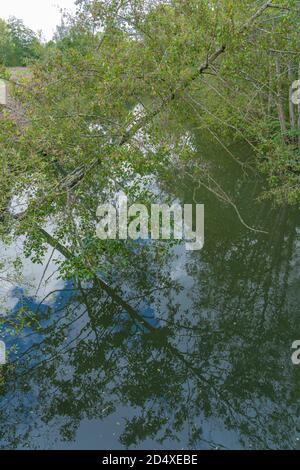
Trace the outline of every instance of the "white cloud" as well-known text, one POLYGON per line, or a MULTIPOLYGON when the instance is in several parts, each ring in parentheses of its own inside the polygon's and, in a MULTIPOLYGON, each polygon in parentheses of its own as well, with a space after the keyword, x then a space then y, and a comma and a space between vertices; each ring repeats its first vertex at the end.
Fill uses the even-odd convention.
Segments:
POLYGON ((51 38, 55 30, 56 25, 60 23, 61 14, 60 9, 66 9, 69 11, 75 11, 75 5, 74 7, 75 0, 1 0, 0 5, 0 18, 7 19, 11 16, 14 16, 23 20, 26 25, 35 31, 41 30, 44 37, 48 40, 51 38))

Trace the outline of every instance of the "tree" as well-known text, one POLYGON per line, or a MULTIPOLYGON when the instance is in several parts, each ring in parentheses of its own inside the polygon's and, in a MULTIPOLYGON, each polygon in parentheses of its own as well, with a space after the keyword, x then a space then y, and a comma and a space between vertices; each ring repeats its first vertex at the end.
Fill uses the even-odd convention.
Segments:
POLYGON ((6 22, 0 19, 0 59, 1 63, 5 65, 9 64, 12 59, 14 47, 12 37, 10 33, 10 30, 6 22))
MULTIPOLYGON (((151 7, 148 2, 133 2, 130 10, 128 3, 102 2, 86 2, 88 20, 80 15, 77 20, 78 36, 83 36, 86 40, 67 50, 55 49, 49 52, 48 59, 34 65, 30 86, 16 87, 16 99, 20 100, 26 112, 27 124, 19 129, 17 123, 7 119, 0 121, 4 134, 2 141, 3 183, 1 190, 3 229, 6 233, 12 230, 27 237, 28 253, 40 258, 46 243, 59 243, 66 246, 71 254, 65 262, 69 276, 94 276, 96 267, 106 272, 106 258, 124 247, 120 240, 108 249, 107 245, 95 237, 95 214, 99 198, 109 197, 119 187, 127 189, 129 198, 138 198, 149 204, 149 195, 128 184, 128 178, 123 165, 130 165, 131 171, 143 177, 150 172, 158 174, 174 152, 174 139, 161 123, 171 121, 179 106, 187 102, 193 108, 192 96, 207 97, 205 78, 212 75, 218 81, 219 68, 228 69, 232 60, 224 53, 228 50, 236 51, 238 41, 247 41, 259 16, 266 13, 268 2, 250 12, 248 2, 244 2, 245 12, 239 10, 235 26, 217 1, 214 10, 206 0, 194 0, 188 2, 158 3, 151 7), (27 209, 16 218, 7 210, 12 195, 22 197, 25 187, 32 188, 27 209), (58 221, 53 235, 47 235, 42 227, 50 217, 58 221), (104 32, 100 38, 96 27, 90 28, 90 16, 104 32), (143 147, 139 147, 138 136, 143 133, 143 147), (138 102, 142 109, 137 112, 135 106, 138 102), (80 261, 73 253, 80 253, 80 261), (88 245, 83 240, 93 240, 88 245)), ((179 142, 180 153, 191 154, 190 147, 179 142)), ((212 108, 217 100, 214 96, 211 108, 219 120, 218 109, 212 108)), ((211 185, 213 180, 205 183, 210 190, 217 191, 211 185)), ((207 112, 204 117, 206 124, 211 115, 207 112)), ((231 200, 222 194, 228 204, 231 200)), ((241 219, 236 206, 232 204, 241 219)))
POLYGON ((8 25, 14 46, 14 56, 12 65, 20 65, 24 66, 27 65, 29 59, 36 59, 40 56, 41 52, 41 45, 36 34, 32 30, 25 26, 22 20, 13 17, 8 20, 8 25))
POLYGON ((22 20, 12 17, 6 22, 0 19, 0 59, 3 64, 10 67, 21 66, 26 66, 29 60, 40 58, 42 51, 42 46, 36 34, 32 30, 25 26, 22 20))

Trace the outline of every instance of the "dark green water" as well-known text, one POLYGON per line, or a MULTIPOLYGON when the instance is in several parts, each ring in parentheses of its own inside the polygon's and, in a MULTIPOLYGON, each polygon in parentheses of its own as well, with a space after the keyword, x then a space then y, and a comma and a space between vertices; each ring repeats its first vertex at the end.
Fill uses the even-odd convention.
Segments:
MULTIPOLYGON (((299 302, 300 298, 300 220, 298 211, 287 207, 274 208, 271 203, 257 199, 262 189, 262 181, 252 172, 246 177, 241 170, 219 146, 197 142, 199 157, 210 163, 215 178, 233 198, 245 220, 251 226, 266 230, 268 234, 249 231, 240 222, 232 207, 221 202, 212 194, 192 181, 182 169, 175 168, 169 184, 165 183, 162 188, 183 202, 191 203, 194 198, 205 205, 205 245, 202 251, 186 252, 184 246, 170 248, 170 256, 163 266, 160 259, 132 255, 132 266, 121 277, 116 273, 115 284, 119 286, 119 292, 136 312, 136 320, 129 317, 117 300, 93 285, 71 297, 72 285, 65 285, 49 309, 24 294, 20 302, 38 318, 10 341, 18 344, 14 371, 4 367, 1 372, 5 380, 1 392, 0 419, 0 440, 2 448, 54 448, 107 449, 126 448, 207 449, 214 448, 243 449, 256 448, 293 449, 298 447, 300 435, 299 410, 300 366, 292 365, 292 342, 300 338, 299 302), (161 288, 164 275, 171 275, 172 280, 166 288, 161 288), (144 318, 151 327, 143 326, 144 318)), ((245 159, 249 151, 242 146, 233 149, 245 159)))

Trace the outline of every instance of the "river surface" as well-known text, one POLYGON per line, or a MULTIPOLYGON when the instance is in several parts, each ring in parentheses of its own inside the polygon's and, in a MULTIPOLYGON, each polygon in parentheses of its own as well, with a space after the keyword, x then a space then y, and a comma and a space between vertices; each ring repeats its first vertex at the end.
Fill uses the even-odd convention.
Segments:
MULTIPOLYGON (((270 201, 259 200, 264 182, 253 172, 246 174, 221 146, 195 139, 198 157, 211 165, 215 179, 231 197, 248 225, 268 232, 267 234, 249 230, 240 221, 234 208, 194 181, 192 169, 175 168, 162 189, 183 203, 199 202, 205 204, 205 245, 201 251, 186 251, 184 245, 170 246, 170 256, 164 263, 148 256, 137 259, 132 252, 132 269, 128 269, 128 276, 116 274, 115 284, 136 315, 135 321, 118 302, 100 289, 87 283, 78 291, 72 283, 58 280, 52 250, 45 259, 51 262, 42 266, 27 261, 19 278, 6 280, 0 276, 3 315, 6 320, 0 334, 8 349, 8 365, 0 369, 1 390, 0 395, 0 447, 12 449, 259 449, 300 449, 299 395, 300 387, 300 367, 291 363, 292 343, 300 338, 300 212, 288 207, 274 207, 270 201), (9 320, 19 318, 19 330, 11 330, 9 320), (165 272, 172 279, 166 287, 161 280, 165 272), (24 325, 22 315, 28 320, 24 325)), ((22 248, 22 240, 7 248, 1 247, 2 258, 7 258, 22 248)), ((252 155, 244 145, 237 145, 233 150, 245 160, 252 155)))

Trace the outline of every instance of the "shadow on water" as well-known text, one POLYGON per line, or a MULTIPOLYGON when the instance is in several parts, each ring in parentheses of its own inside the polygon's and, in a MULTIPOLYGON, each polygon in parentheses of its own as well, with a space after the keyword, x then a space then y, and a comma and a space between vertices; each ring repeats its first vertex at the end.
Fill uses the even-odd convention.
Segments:
MULTIPOLYGON (((261 183, 253 173, 246 178, 239 167, 219 148, 199 144, 201 157, 213 163, 214 176, 232 196, 249 224, 267 230, 268 235, 247 230, 239 221, 233 209, 198 185, 176 169, 171 184, 163 187, 182 201, 189 204, 196 193, 197 202, 205 203, 205 247, 202 251, 186 252, 183 246, 172 248, 167 262, 148 257, 133 260, 125 278, 115 279, 121 294, 135 314, 130 316, 118 301, 92 283, 75 287, 68 283, 51 304, 41 304, 21 292, 19 303, 10 314, 13 319, 21 311, 29 320, 16 337, 10 337, 9 342, 18 346, 10 357, 10 363, 2 369, 0 442, 2 448, 200 448, 297 448, 299 436, 299 368, 291 363, 291 345, 299 336, 299 242, 299 213, 293 209, 272 207, 269 202, 256 200, 261 191, 261 183), (163 285, 166 272, 171 280, 163 285), (224 172, 224 165, 228 165, 231 170, 224 172)), ((247 153, 247 149, 240 147, 240 152, 247 153)))

